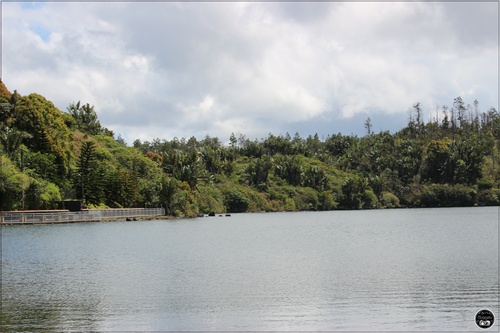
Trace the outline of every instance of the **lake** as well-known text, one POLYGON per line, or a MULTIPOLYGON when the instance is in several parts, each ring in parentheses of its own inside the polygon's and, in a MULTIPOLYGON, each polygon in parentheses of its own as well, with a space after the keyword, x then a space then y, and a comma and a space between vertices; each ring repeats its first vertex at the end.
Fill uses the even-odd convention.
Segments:
POLYGON ((183 331, 247 331, 424 330, 443 331, 466 330, 486 331, 476 326, 475 317, 478 310, 489 309, 495 316, 495 323, 489 330, 498 331, 499 309, 498 255, 499 227, 499 207, 458 208, 238 214, 227 217, 207 217, 194 219, 2 227, 2 331, 183 331))

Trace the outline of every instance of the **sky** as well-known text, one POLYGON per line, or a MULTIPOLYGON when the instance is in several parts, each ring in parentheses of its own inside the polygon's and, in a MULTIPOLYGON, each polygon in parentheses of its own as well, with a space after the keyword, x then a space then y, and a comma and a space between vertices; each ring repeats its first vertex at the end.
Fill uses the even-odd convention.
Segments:
POLYGON ((102 125, 112 130, 129 144, 136 140, 217 137, 225 143, 232 133, 252 139, 266 138, 268 134, 281 135, 298 133, 303 137, 316 134, 323 138, 336 133, 366 135, 365 120, 370 117, 373 131, 398 131, 408 123, 409 110, 419 101, 428 120, 444 105, 452 107, 454 99, 460 96, 467 105, 478 99, 481 112, 493 107, 498 110, 499 73, 498 42, 498 2, 198 2, 5 2, 1 4, 2 16, 2 53, 1 78, 9 90, 25 95, 35 92, 44 96, 63 112, 70 103, 80 101, 94 106, 102 125))

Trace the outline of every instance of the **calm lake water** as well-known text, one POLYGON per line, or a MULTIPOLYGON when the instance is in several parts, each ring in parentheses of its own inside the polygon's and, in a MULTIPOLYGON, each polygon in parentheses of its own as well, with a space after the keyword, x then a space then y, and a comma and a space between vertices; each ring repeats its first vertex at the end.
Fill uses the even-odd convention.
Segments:
POLYGON ((481 208, 379 210, 288 213, 235 214, 230 217, 211 217, 182 220, 2 227, 2 331, 116 331, 221 330, 244 331, 283 330, 287 331, 352 330, 460 330, 498 331, 499 309, 498 257, 499 207, 481 208), (475 322, 476 312, 487 308, 495 314, 495 325, 487 330, 480 329, 475 322))

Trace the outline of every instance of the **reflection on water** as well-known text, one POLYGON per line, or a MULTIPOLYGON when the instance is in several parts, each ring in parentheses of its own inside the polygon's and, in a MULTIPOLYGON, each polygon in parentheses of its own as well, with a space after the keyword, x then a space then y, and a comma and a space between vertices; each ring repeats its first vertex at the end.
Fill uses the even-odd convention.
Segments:
MULTIPOLYGON (((490 309, 498 319, 498 208, 393 210, 338 212, 251 214, 235 214, 230 218, 204 218, 187 220, 11 227, 2 228, 2 331, 64 330, 92 331, 239 330, 479 330, 473 318, 480 309, 490 309)), ((497 320, 491 330, 498 330, 497 320)))

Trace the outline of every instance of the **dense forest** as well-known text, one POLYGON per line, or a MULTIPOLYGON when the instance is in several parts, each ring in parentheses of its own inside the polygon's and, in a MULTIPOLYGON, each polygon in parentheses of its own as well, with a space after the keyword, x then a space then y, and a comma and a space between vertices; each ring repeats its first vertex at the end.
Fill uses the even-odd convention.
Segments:
POLYGON ((25 96, 10 91, 1 82, 0 93, 0 210, 53 209, 63 200, 82 200, 88 208, 147 207, 165 207, 169 216, 195 216, 203 213, 391 208, 402 207, 444 207, 500 204, 499 171, 500 115, 494 107, 482 112, 477 101, 470 105, 457 96, 452 106, 443 106, 430 121, 424 122, 420 104, 416 103, 410 109, 407 126, 394 134, 387 132, 373 133, 370 118, 365 122, 366 136, 334 134, 320 139, 318 135, 303 138, 298 134, 270 135, 259 140, 233 134, 226 143, 213 137, 146 141, 135 140, 131 147, 99 122, 94 105, 71 102, 63 113, 46 98, 35 93, 25 96))

